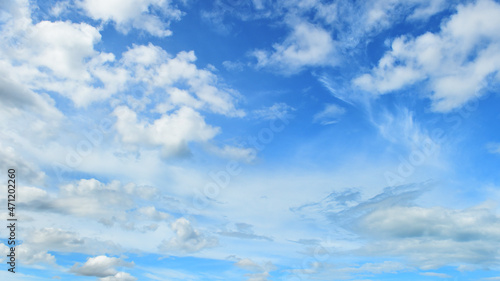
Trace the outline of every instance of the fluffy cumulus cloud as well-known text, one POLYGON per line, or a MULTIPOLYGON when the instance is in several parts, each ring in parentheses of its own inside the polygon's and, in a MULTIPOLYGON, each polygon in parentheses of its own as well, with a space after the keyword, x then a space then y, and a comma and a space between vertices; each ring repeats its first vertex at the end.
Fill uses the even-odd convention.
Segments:
MULTIPOLYGON (((116 59, 115 54, 99 51, 97 46, 102 43, 100 30, 90 24, 65 21, 32 20, 33 3, 22 0, 16 0, 3 5, 1 40, 7 43, 0 46, 1 86, 0 94, 5 102, 1 104, 0 118, 5 121, 0 126, 6 133, 2 140, 29 146, 36 142, 41 144, 34 151, 42 156, 48 148, 55 156, 70 148, 62 141, 58 144, 50 143, 51 138, 62 138, 56 134, 61 129, 70 130, 69 123, 56 106, 56 102, 65 104, 67 98, 76 109, 88 109, 90 105, 111 102, 117 121, 116 128, 126 148, 161 148, 164 156, 189 154, 188 144, 192 142, 207 143, 221 130, 207 124, 202 113, 207 112, 234 117, 244 116, 245 112, 235 107, 240 95, 218 79, 212 69, 198 68, 195 63, 196 57, 193 51, 181 51, 175 57, 154 45, 133 45, 116 59), (136 115, 138 121, 128 128, 123 127, 124 120, 130 121, 136 115), (151 121, 151 115, 161 114, 159 119, 151 121), (23 137, 29 137, 33 140, 30 145, 23 137), (31 124, 29 131, 23 124, 31 124), (134 137, 129 133, 138 133, 134 137)), ((168 1, 129 3, 117 5, 128 11, 137 10, 154 5, 167 9, 168 1)), ((97 8, 114 11, 116 2, 89 6, 97 8)), ((71 140, 67 139, 67 145, 71 145, 71 140)))
POLYGON ((410 38, 403 36, 394 40, 390 50, 380 59, 378 66, 374 68, 370 74, 365 74, 352 81, 362 89, 379 94, 395 91, 417 82, 424 81, 432 92, 430 96, 433 102, 433 109, 437 111, 448 111, 463 105, 468 101, 482 94, 481 91, 490 83, 499 81, 500 60, 499 49, 500 38, 497 30, 500 25, 500 4, 489 0, 483 0, 473 3, 459 6, 456 13, 447 21, 443 22, 440 32, 434 33, 428 32, 415 38, 410 38))
POLYGON ((134 262, 127 262, 120 258, 104 256, 105 255, 88 258, 87 260, 83 265, 79 263, 74 264, 70 270, 73 274, 84 276, 90 276, 101 277, 100 280, 110 281, 112 280, 121 281, 138 280, 129 274, 124 272, 120 272, 116 269, 119 267, 132 267, 135 265, 134 262))
POLYGON ((203 117, 199 113, 188 107, 183 107, 171 114, 164 114, 152 124, 139 123, 137 119, 137 115, 127 107, 121 106, 114 109, 114 114, 117 118, 116 128, 124 143, 151 146, 158 146, 162 147, 164 156, 181 155, 189 152, 188 145, 189 142, 204 142, 213 138, 219 131, 219 129, 206 124, 203 117))
MULTIPOLYGON (((2 40, 10 43, 2 45, 2 53, 0 61, 7 75, 3 79, 6 86, 19 88, 22 95, 17 99, 30 95, 29 90, 56 92, 72 100, 76 106, 87 106, 93 102, 101 101, 126 90, 125 86, 140 88, 139 92, 148 92, 143 85, 149 83, 168 96, 165 101, 157 110, 169 110, 172 106, 185 105, 195 108, 203 108, 221 114, 236 116, 243 116, 243 112, 235 109, 234 103, 237 92, 218 83, 216 75, 206 69, 198 69, 194 63, 196 59, 194 52, 180 52, 176 57, 172 57, 159 47, 151 45, 145 46, 134 46, 123 54, 121 60, 117 61, 114 54, 97 51, 95 47, 101 40, 101 35, 98 29, 86 23, 72 23, 68 21, 42 21, 35 24, 31 19, 31 8, 27 1, 19 0, 6 6, 7 13, 3 20, 2 40), (27 89, 23 89, 18 84, 26 85, 27 89)), ((125 7, 132 2, 137 2, 138 6, 150 5, 144 1, 128 1, 127 3, 117 2, 95 5, 90 2, 89 7, 111 6, 102 9, 113 13, 122 7, 128 11, 140 11, 141 7, 125 7)), ((32 102, 42 106, 37 111, 47 112, 53 102, 47 96, 35 97, 32 102)), ((167 4, 160 1, 157 5, 167 4)))
MULTIPOLYGON (((94 46, 102 39, 98 29, 86 23, 74 23, 67 21, 41 21, 33 24, 31 17, 31 8, 27 1, 17 0, 7 7, 3 24, 2 41, 9 43, 2 45, 2 55, 0 55, 0 62, 9 74, 5 79, 12 85, 21 84, 30 90, 38 92, 55 92, 70 99, 78 106, 85 106, 94 101, 105 99, 118 91, 126 78, 123 70, 111 69, 105 64, 114 60, 114 55, 95 51, 94 46), (94 87, 95 82, 103 82, 103 87, 94 87)), ((51 100, 43 96, 32 99, 38 103, 43 102, 42 98, 51 105, 51 100)), ((30 92, 25 91, 25 96, 30 92)), ((41 109, 47 109, 46 105, 41 109)))
POLYGON ((253 54, 257 60, 257 67, 267 67, 278 70, 280 72, 287 74, 295 73, 301 70, 305 67, 312 66, 321 66, 334 65, 336 61, 335 54, 335 43, 329 32, 321 27, 305 22, 301 22, 292 25, 292 32, 282 43, 273 45, 274 50, 270 51, 260 50, 256 50, 253 54))
POLYGON ((182 12, 173 5, 172 1, 168 0, 140 0, 112 1, 84 0, 78 3, 92 19, 98 20, 109 21, 114 23, 119 31, 126 33, 132 28, 143 30, 155 36, 162 37, 171 35, 172 33, 168 28, 171 21, 180 20, 182 12))
POLYGON ((164 240, 159 247, 162 251, 169 253, 187 254, 196 252, 200 251, 205 248, 216 246, 218 242, 215 238, 203 234, 198 230, 193 228, 190 221, 184 218, 180 218, 171 224, 171 228, 174 233, 174 237, 168 240, 164 240))
POLYGON ((233 117, 239 117, 244 116, 244 112, 235 107, 238 97, 238 93, 218 82, 215 74, 206 69, 200 69, 194 64, 196 57, 193 52, 180 52, 174 57, 169 54, 159 47, 151 44, 147 45, 135 45, 124 53, 120 63, 124 69, 129 69, 131 80, 138 89, 136 93, 137 98, 130 96, 125 101, 126 105, 120 105, 123 100, 115 100, 118 105, 112 113, 117 119, 115 127, 120 136, 123 143, 137 147, 158 147, 162 149, 163 156, 184 155, 190 152, 188 145, 190 142, 207 143, 220 132, 220 128, 208 125, 200 112, 205 111, 233 117), (150 109, 153 113, 161 115, 152 121, 146 120, 141 120, 141 116, 147 115, 145 109, 152 100, 158 100, 155 107, 150 109))
POLYGON ((217 76, 208 69, 200 69, 194 64, 196 57, 193 51, 187 52, 181 51, 174 57, 167 53, 159 47, 151 44, 147 45, 135 45, 123 54, 122 64, 127 68, 131 70, 135 81, 141 83, 142 92, 147 93, 158 91, 163 97, 156 107, 154 111, 161 113, 168 111, 180 106, 188 106, 195 109, 201 109, 210 111, 214 113, 240 117, 244 115, 244 112, 235 108, 235 103, 238 97, 237 92, 229 88, 218 82, 217 76))
POLYGON ((146 206, 148 207, 143 207, 138 209, 138 213, 146 217, 147 218, 157 221, 162 221, 167 219, 170 218, 170 215, 164 212, 158 210, 153 206, 146 206))

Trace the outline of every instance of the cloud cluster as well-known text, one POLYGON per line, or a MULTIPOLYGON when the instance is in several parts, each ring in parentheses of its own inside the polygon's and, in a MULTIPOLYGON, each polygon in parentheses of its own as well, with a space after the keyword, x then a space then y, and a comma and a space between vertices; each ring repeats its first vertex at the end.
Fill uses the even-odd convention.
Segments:
POLYGON ((428 32, 415 38, 409 38, 403 35, 392 42, 391 50, 384 55, 370 74, 365 74, 355 79, 353 83, 365 90, 380 94, 396 91, 415 83, 424 81, 432 92, 431 97, 434 111, 446 112, 463 105, 468 101, 482 94, 481 91, 491 82, 498 82, 500 78, 498 74, 500 69, 500 37, 496 31, 500 25, 500 4, 489 0, 482 0, 475 3, 459 6, 456 13, 448 21, 443 23, 440 31, 436 33, 428 32))
POLYGON ((371 254, 391 256, 406 256, 416 263, 423 269, 433 269, 448 265, 467 267, 483 267, 498 268, 500 264, 498 246, 500 242, 500 216, 494 212, 493 206, 480 205, 469 209, 457 210, 436 207, 432 208, 426 208, 414 206, 397 206, 378 209, 364 217, 361 221, 359 227, 362 232, 374 238, 375 242, 366 247, 365 251, 371 254))
MULTIPOLYGON (((173 56, 161 48, 150 43, 146 45, 133 45, 121 54, 116 55, 98 50, 101 43, 101 35, 99 29, 87 23, 75 23, 68 21, 43 21, 36 22, 32 20, 33 5, 25 0, 16 0, 4 5, 5 14, 1 21, 2 27, 1 40, 7 43, 0 46, 0 87, 0 94, 5 102, 1 104, 0 118, 6 120, 0 127, 7 132, 8 141, 24 141, 23 145, 31 147, 34 143, 26 143, 23 135, 40 141, 40 146, 52 151, 51 155, 59 155, 70 148, 64 146, 64 138, 69 137, 66 133, 57 145, 50 142, 46 139, 60 137, 59 130, 72 130, 70 126, 56 106, 56 102, 65 104, 67 98, 72 102, 68 105, 76 110, 89 108, 92 104, 111 103, 111 113, 118 120, 114 126, 125 149, 136 152, 145 149, 161 149, 164 157, 190 154, 189 143, 193 142, 207 144, 222 130, 206 123, 203 111, 233 117, 241 117, 245 115, 244 111, 236 108, 239 97, 238 93, 220 81, 211 68, 203 69, 196 66, 196 57, 193 51, 182 51, 173 56), (23 124, 32 124, 29 131, 23 124)), ((157 18, 156 9, 173 15, 178 13, 172 10, 170 1, 136 1, 96 3, 92 1, 81 1, 80 5, 96 19, 111 20, 124 30, 137 22, 147 22, 149 18, 157 18), (145 12, 149 15, 143 18, 145 12)), ((228 146, 224 149, 214 148, 221 157, 248 154, 248 150, 228 146)), ((37 146, 34 152, 44 155, 37 146)), ((71 120, 71 113, 65 112, 66 116, 71 120)))
POLYGON ((20 186, 19 190, 21 206, 28 210, 87 218, 97 221, 106 226, 111 227, 117 225, 127 230, 151 231, 157 228, 157 222, 169 219, 170 215, 162 211, 157 210, 154 206, 143 204, 152 204, 150 200, 156 201, 159 191, 152 187, 138 186, 132 183, 125 184, 115 181, 105 184, 95 179, 82 179, 76 182, 67 184, 60 186, 58 194, 52 194, 41 188, 26 186, 20 186), (136 221, 140 223, 136 226, 136 221))
POLYGON ((17 254, 24 265, 38 267, 57 267, 56 253, 81 253, 86 254, 119 253, 124 250, 118 245, 110 241, 104 241, 92 238, 84 237, 74 232, 68 231, 58 228, 44 227, 46 228, 35 229, 31 228, 26 230, 23 234, 25 234, 21 244, 16 247, 17 254))
POLYGON ((158 105, 156 106, 155 111, 161 113, 183 106, 188 106, 195 109, 201 109, 223 115, 240 117, 244 115, 244 112, 235 108, 235 104, 238 96, 235 91, 218 82, 217 76, 208 69, 200 69, 194 64, 196 57, 193 51, 185 52, 186 51, 179 52, 174 58, 169 54, 159 47, 150 44, 148 45, 135 45, 123 54, 122 63, 124 67, 132 72, 131 77, 134 81, 143 85, 143 92, 158 90, 162 97, 158 105))
POLYGON ((353 252, 360 254, 385 258, 402 258, 410 260, 414 266, 426 270, 439 268, 451 265, 459 269, 470 268, 498 268, 500 264, 500 254, 498 250, 500 222, 500 216, 496 211, 496 207, 491 201, 466 209, 453 209, 441 207, 424 207, 416 206, 414 201, 429 188, 431 183, 425 183, 387 188, 381 193, 367 200, 362 200, 358 191, 348 191, 341 193, 333 193, 322 201, 305 205, 291 210, 298 213, 310 217, 317 217, 316 212, 328 219, 333 227, 341 227, 367 241, 353 252))
POLYGON ((205 248, 216 246, 218 242, 215 238, 203 235, 199 230, 193 228, 190 221, 184 218, 180 218, 171 224, 171 228, 174 232, 174 236, 169 240, 164 240, 159 247, 160 250, 169 253, 187 254, 197 252, 205 248))
MULTIPOLYGON (((120 90, 126 78, 122 70, 109 68, 108 63, 114 61, 114 55, 97 51, 93 47, 102 39, 98 29, 86 23, 74 23, 67 21, 41 21, 34 24, 31 18, 31 8, 27 0, 18 0, 12 2, 6 9, 1 36, 1 40, 8 43, 1 46, 0 62, 8 74, 7 79, 12 85, 21 84, 31 91, 46 93, 54 92, 72 100, 76 106, 86 106, 93 102, 105 99, 120 90), (97 81, 103 82, 103 87, 94 86, 97 81)), ((39 103, 44 96, 32 98, 39 103)), ((49 98, 45 98, 49 104, 53 103, 49 98)), ((47 105, 41 108, 46 109, 47 105)))
POLYGON ((244 116, 244 112, 235 107, 238 95, 234 90, 219 84, 215 75, 207 69, 198 69, 194 63, 196 59, 194 52, 180 52, 174 58, 159 47, 150 44, 141 46, 134 46, 123 54, 121 62, 122 67, 129 70, 132 82, 139 86, 138 94, 147 104, 154 100, 158 101, 155 107, 150 109, 150 112, 161 115, 149 124, 139 119, 143 115, 148 116, 145 105, 133 99, 125 105, 115 107, 113 115, 117 117, 116 129, 124 143, 144 147, 162 147, 163 156, 184 155, 189 153, 188 142, 206 143, 219 133, 220 129, 206 124, 204 118, 198 111, 206 111, 233 117, 239 117, 244 116))

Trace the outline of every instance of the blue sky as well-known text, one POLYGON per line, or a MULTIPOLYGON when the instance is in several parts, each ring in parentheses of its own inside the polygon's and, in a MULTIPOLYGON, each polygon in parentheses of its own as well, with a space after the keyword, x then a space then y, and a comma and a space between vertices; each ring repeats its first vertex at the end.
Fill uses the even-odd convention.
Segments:
POLYGON ((173 280, 470 280, 487 281, 500 280, 500 181, 498 169, 500 162, 499 98, 500 66, 500 2, 491 0, 468 1, 422 0, 327 1, 315 0, 148 0, 104 1, 90 0, 46 1, 13 0, 0 3, 0 168, 16 168, 18 179, 18 266, 16 275, 8 272, 5 264, 8 251, 6 229, 1 230, 0 259, 6 268, 0 272, 1 280, 96 280, 100 281, 173 280))

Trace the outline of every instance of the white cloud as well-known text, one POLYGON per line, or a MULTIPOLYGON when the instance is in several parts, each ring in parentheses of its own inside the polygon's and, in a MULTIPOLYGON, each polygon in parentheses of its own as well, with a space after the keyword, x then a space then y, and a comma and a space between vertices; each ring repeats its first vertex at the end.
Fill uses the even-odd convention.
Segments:
POLYGON ((453 264, 461 264, 476 267, 498 265, 498 237, 500 233, 500 217, 490 209, 481 205, 473 208, 462 210, 454 210, 436 207, 432 208, 397 206, 378 209, 362 218, 358 226, 361 232, 376 239, 376 242, 367 245, 363 250, 367 253, 375 255, 379 253, 394 256, 407 256, 414 262, 424 269, 438 268, 442 266, 453 264))
POLYGON ((274 50, 270 52, 262 50, 256 50, 253 54, 257 59, 257 67, 266 67, 277 70, 285 74, 292 74, 301 71, 304 67, 313 66, 330 66, 335 64, 337 60, 335 57, 335 43, 331 37, 329 32, 318 26, 313 25, 309 23, 302 22, 293 25, 292 33, 285 39, 283 43, 273 45, 274 50))
POLYGON ((289 117, 292 111, 296 110, 295 109, 285 103, 274 103, 272 106, 268 107, 264 107, 260 109, 254 110, 253 113, 257 119, 269 120, 282 119, 289 117))
POLYGON ((313 122, 318 123, 322 125, 327 125, 335 123, 337 123, 340 116, 341 116, 346 112, 345 108, 342 107, 335 104, 326 104, 324 109, 316 114, 315 114, 313 118, 313 122))
POLYGON ((14 80, 8 72, 7 70, 8 66, 4 62, 0 62, 6 68, 2 68, 0 79, 0 95, 2 98, 2 102, 1 106, 3 111, 9 111, 22 110, 31 112, 33 115, 42 117, 49 120, 58 121, 62 118, 62 114, 55 108, 55 102, 49 96, 37 94, 32 91, 28 88, 14 80))
POLYGON ((80 4, 89 16, 96 20, 113 21, 116 25, 117 30, 123 33, 127 33, 132 28, 141 29, 155 36, 163 37, 173 34, 168 28, 170 21, 180 20, 183 13, 172 5, 170 0, 128 0, 124 1, 112 0, 108 1, 88 0, 83 0, 80 4), (160 12, 161 16, 155 15, 153 11, 160 12))
POLYGON ((246 259, 242 259, 235 263, 235 267, 236 266, 243 269, 251 271, 257 271, 261 270, 261 267, 253 261, 251 259, 245 258, 246 259))
MULTIPOLYGON (((111 228, 116 225, 129 231, 154 232, 159 227, 158 223, 170 219, 170 215, 162 211, 157 210, 155 203, 168 201, 168 197, 162 197, 157 188, 146 186, 138 186, 132 183, 124 185, 116 180, 106 184, 94 179, 83 179, 76 182, 60 186, 58 194, 53 194, 39 188, 21 186, 19 193, 19 201, 23 204, 23 208, 30 211, 51 213, 71 217, 88 218, 111 228), (145 200, 149 206, 143 206, 145 200)), ((33 234, 41 239, 44 233, 54 232, 52 236, 62 241, 52 247, 55 248, 62 247, 62 249, 74 247, 74 250, 82 251, 81 247, 86 247, 96 253, 95 248, 88 244, 91 240, 80 238, 70 239, 67 245, 62 242, 63 238, 56 236, 72 237, 76 234, 69 232, 62 232, 56 229, 44 229, 42 233, 33 234), (79 243, 74 244, 75 240, 79 243)), ((100 246, 115 250, 117 246, 106 242, 100 246)), ((27 239, 32 243, 39 244, 36 239, 27 239)), ((173 208, 169 203, 168 207, 173 208)))
POLYGON ((381 136, 392 143, 403 146, 411 150, 420 150, 424 148, 431 149, 433 154, 439 147, 439 144, 431 139, 430 134, 424 127, 416 117, 416 114, 405 107, 397 107, 395 114, 387 111, 381 111, 380 116, 370 116, 372 124, 378 129, 381 136))
POLYGON ((43 200, 47 198, 47 192, 44 190, 36 187, 26 186, 20 186, 18 190, 19 197, 18 201, 24 203, 28 203, 32 201, 43 200))
POLYGON ((23 260, 23 264, 30 265, 41 265, 39 264, 56 265, 56 259, 54 258, 56 257, 44 250, 39 250, 32 247, 24 243, 16 248, 18 252, 19 258, 23 260))
MULTIPOLYGON (((122 59, 118 62, 113 54, 96 51, 93 47, 102 40, 98 29, 86 23, 56 22, 42 21, 33 25, 28 4, 20 0, 17 4, 12 6, 8 12, 12 20, 5 22, 1 39, 9 43, 1 46, 0 63, 9 75, 5 82, 23 85, 31 90, 56 92, 72 100, 76 106, 83 107, 95 102, 104 100, 117 93, 125 91, 132 86, 142 87, 145 95, 155 91, 169 93, 164 103, 168 111, 172 107, 187 106, 198 109, 205 109, 220 114, 235 116, 243 116, 245 112, 235 109, 234 103, 238 95, 234 90, 224 86, 210 70, 197 68, 194 62, 196 58, 193 52, 181 52, 173 58, 162 49, 151 44, 144 46, 134 46, 122 54, 122 59)), ((37 111, 45 110, 54 103, 48 98, 41 96, 25 106, 35 103, 42 105, 37 111)), ((31 95, 28 90, 22 90, 26 93, 19 97, 31 95)), ((125 5, 117 2, 119 6, 125 5)))
POLYGON ((0 106, 0 128, 4 133, 0 139, 14 146, 17 143, 25 142, 24 138, 33 138, 43 143, 48 139, 55 136, 54 130, 58 129, 63 121, 63 115, 55 106, 54 100, 45 94, 38 94, 34 92, 21 82, 17 81, 11 67, 7 62, 3 61, 0 54, 0 96, 2 99, 0 106), (29 130, 24 124, 30 124, 29 130))
POLYGON ((244 112, 240 110, 235 109, 235 103, 238 97, 238 93, 218 82, 218 78, 208 69, 200 69, 194 64, 196 57, 193 51, 187 52, 179 52, 174 58, 159 47, 150 44, 147 46, 134 46, 123 54, 122 62, 126 68, 131 69, 135 78, 136 82, 145 84, 144 91, 146 93, 153 92, 156 88, 163 93, 164 97, 157 106, 155 111, 159 113, 163 113, 182 106, 187 106, 196 109, 201 109, 208 110, 215 113, 239 117, 244 116, 244 112))
POLYGON ((196 252, 200 251, 205 248, 216 246, 218 242, 215 238, 206 236, 202 234, 199 230, 194 229, 191 225, 190 221, 184 218, 180 218, 171 224, 171 227, 175 234, 176 235, 169 240, 164 240, 159 247, 161 251, 177 253, 183 254, 196 252))
POLYGON ((420 275, 427 276, 443 278, 451 278, 453 277, 447 274, 442 273, 428 272, 422 272, 424 273, 420 273, 420 275))
POLYGON ((5 257, 10 253, 10 248, 6 245, 2 243, 0 243, 0 262, 4 262, 5 257))
POLYGON ((49 251, 66 252, 73 252, 89 254, 98 254, 106 252, 109 253, 121 252, 121 247, 110 241, 103 241, 96 239, 84 237, 76 233, 58 228, 46 227, 45 228, 35 229, 30 229, 26 231, 27 234, 21 246, 26 247, 26 251, 40 253, 39 255, 49 257, 45 254, 49 251))
POLYGON ((160 211, 159 211, 153 206, 149 206, 147 207, 143 207, 138 209, 137 212, 142 215, 147 217, 148 219, 158 221, 166 220, 166 219, 170 218, 170 215, 164 212, 160 211))
MULTIPOLYGON (((410 185, 387 188, 381 193, 367 200, 361 200, 360 194, 352 193, 333 193, 322 201, 290 209, 294 212, 301 214, 312 213, 305 218, 312 218, 318 214, 337 227, 345 230, 363 240, 355 249, 347 249, 346 253, 353 253, 375 257, 408 260, 412 266, 419 267, 424 270, 435 269, 445 266, 456 266, 458 270, 466 267, 472 270, 480 268, 491 268, 499 265, 500 260, 498 255, 500 228, 500 217, 497 212, 496 204, 487 203, 464 209, 455 209, 440 207, 424 207, 416 206, 414 202, 430 187, 428 182, 421 185, 410 185)), ((321 218, 314 218, 321 222, 321 218)))
MULTIPOLYGON (((264 67, 272 69, 287 75, 299 72, 305 67, 324 66, 333 66, 338 64, 341 58, 340 54, 351 54, 359 44, 365 44, 369 38, 390 27, 394 22, 424 20, 447 8, 448 4, 443 0, 436 1, 424 0, 401 1, 397 0, 381 0, 365 2, 339 2, 325 4, 320 0, 297 1, 279 1, 273 6, 272 13, 267 17, 283 17, 285 23, 291 27, 292 31, 284 41, 273 45, 273 51, 268 51, 261 49, 254 51, 253 55, 257 60, 257 67, 264 67), (331 34, 336 34, 337 40, 333 40, 331 34)), ((404 75, 411 76, 411 72, 404 75)))
POLYGON ((21 155, 17 154, 13 147, 4 144, 0 142, 0 168, 5 171, 14 168, 19 173, 23 174, 23 180, 27 180, 25 181, 32 184, 38 184, 44 181, 45 177, 45 173, 42 172, 35 166, 22 157, 21 155))
POLYGON ((276 269, 276 267, 270 262, 265 262, 261 264, 260 265, 251 259, 247 258, 243 258, 245 259, 241 259, 237 262, 234 265, 240 268, 250 271, 258 272, 259 271, 264 271, 268 272, 276 269))
POLYGON ((164 156, 181 155, 189 152, 188 145, 189 142, 205 142, 213 138, 219 132, 219 128, 215 128, 206 124, 203 118, 199 113, 188 107, 183 107, 171 114, 164 114, 152 124, 147 124, 143 122, 138 123, 137 114, 125 106, 120 106, 114 109, 113 114, 117 117, 116 128, 121 137, 122 141, 129 144, 145 146, 161 146, 163 151, 164 156))
POLYGON ((60 213, 67 213, 78 216, 106 220, 110 219, 115 220, 126 220, 126 210, 132 208, 134 205, 133 197, 123 191, 122 185, 117 180, 106 185, 94 179, 83 179, 75 184, 69 184, 61 186, 59 196, 55 198, 48 199, 44 205, 40 206, 41 210, 54 211, 60 213))
POLYGON ((137 279, 128 273, 124 272, 119 272, 114 275, 115 276, 110 276, 102 278, 99 278, 100 281, 136 281, 137 279))
POLYGON ((336 98, 348 104, 353 105, 357 102, 358 102, 362 101, 360 96, 359 93, 354 93, 351 91, 346 89, 345 86, 338 85, 335 81, 328 76, 329 75, 322 74, 317 77, 319 82, 336 98))
POLYGON ((323 24, 326 29, 333 31, 337 39, 335 43, 338 52, 348 56, 353 53, 357 52, 357 46, 364 47, 367 42, 372 38, 381 32, 390 28, 396 23, 407 21, 411 24, 415 24, 415 21, 422 21, 456 4, 441 0, 385 0, 363 1, 338 1, 331 3, 322 3, 325 1, 315 0, 309 0, 305 1, 297 0, 288 0, 284 1, 278 1, 278 8, 271 13, 271 16, 279 15, 288 18, 298 18, 319 24, 323 24))
POLYGON ((29 36, 32 46, 37 46, 35 48, 20 50, 21 57, 28 59, 37 66, 44 66, 52 70, 56 76, 61 77, 85 80, 89 78, 84 65, 84 59, 91 57, 97 53, 93 48, 95 43, 101 40, 101 35, 97 29, 85 23, 78 24, 65 22, 56 22, 42 21, 33 26, 29 36))
POLYGON ((481 90, 485 89, 490 82, 498 82, 497 78, 490 76, 500 70, 500 37, 496 31, 500 25, 500 5, 492 1, 482 0, 474 4, 462 5, 457 8, 457 12, 448 21, 443 24, 439 33, 426 33, 414 39, 400 37, 393 41, 391 51, 387 52, 370 74, 365 74, 355 79, 353 83, 365 90, 380 94, 402 89, 404 87, 428 79, 427 85, 432 91, 431 98, 433 102, 432 106, 435 111, 445 112, 461 106, 471 99, 481 95, 481 90))
POLYGON ((414 19, 417 20, 422 20, 427 19, 432 16, 445 9, 451 3, 447 3, 447 1, 443 0, 419 0, 415 1, 412 2, 415 2, 417 6, 409 17, 410 20, 414 19))
MULTIPOLYGON (((132 267, 135 265, 134 262, 127 262, 120 258, 112 257, 102 255, 97 257, 88 258, 86 262, 82 265, 79 263, 75 263, 69 271, 78 275, 86 276, 107 277, 117 277, 130 278, 130 275, 124 274, 123 273, 119 275, 116 267, 132 267)), ((111 280, 131 280, 129 279, 108 279, 111 280)))
POLYGON ((7 21, 3 25, 1 36, 2 41, 9 43, 0 46, 0 62, 5 70, 9 73, 8 80, 21 84, 28 89, 39 92, 56 92, 70 99, 78 106, 85 106, 94 101, 105 99, 118 91, 124 82, 125 76, 122 70, 109 68, 105 64, 113 61, 115 57, 111 54, 98 52, 93 47, 102 39, 99 31, 94 27, 85 23, 76 23, 57 21, 41 21, 33 25, 31 18, 31 11, 28 1, 20 0, 10 6, 6 14, 7 21), (93 84, 99 81, 103 83, 103 87, 94 87, 93 84))
POLYGON ((64 13, 68 11, 70 6, 70 2, 67 0, 65 1, 61 1, 54 4, 51 9, 50 12, 51 15, 57 17, 64 13))
POLYGON ((411 21, 416 20, 424 20, 446 8, 448 4, 443 0, 412 0, 408 1, 394 0, 380 0, 376 1, 372 1, 366 4, 366 14, 364 15, 365 23, 368 28, 376 28, 380 29, 389 26, 403 14, 408 14, 407 20, 411 21))
POLYGON ((487 240, 494 239, 500 234, 500 217, 491 212, 491 210, 480 208, 482 207, 465 210, 457 211, 441 208, 405 207, 395 207, 378 210, 365 217, 363 223, 363 228, 371 234, 377 236, 401 238, 422 237, 434 237, 438 239, 450 239, 463 242, 483 239, 487 240))

